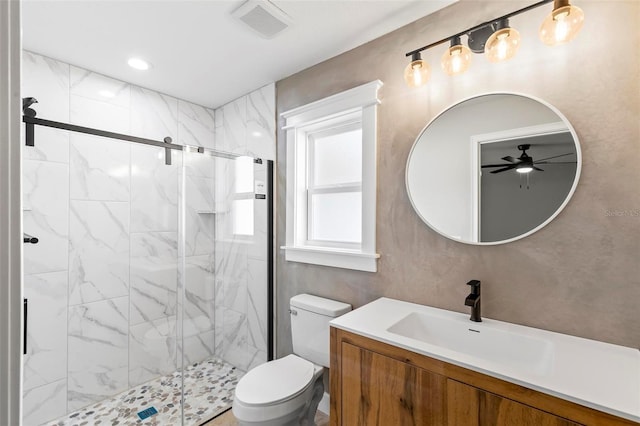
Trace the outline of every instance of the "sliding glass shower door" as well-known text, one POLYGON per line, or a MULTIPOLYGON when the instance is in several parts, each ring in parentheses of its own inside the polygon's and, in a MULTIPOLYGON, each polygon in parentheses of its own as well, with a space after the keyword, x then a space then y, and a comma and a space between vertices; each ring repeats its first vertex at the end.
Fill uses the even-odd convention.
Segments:
POLYGON ((258 159, 187 147, 184 151, 79 133, 37 127, 35 147, 25 147, 24 176, 24 231, 38 238, 38 243, 24 245, 24 291, 29 310, 24 365, 23 425, 137 424, 140 420, 159 425, 198 425, 230 408, 236 383, 247 370, 267 361, 268 339, 270 209, 268 165, 258 159), (47 159, 46 142, 67 138, 70 144, 66 163, 58 157, 47 159))
POLYGON ((199 424, 230 408, 237 381, 247 370, 267 360, 267 289, 268 285, 267 264, 267 197, 266 166, 250 157, 219 155, 212 153, 185 152, 184 183, 184 215, 181 246, 183 275, 180 312, 182 316, 180 333, 184 397, 184 425, 199 424))

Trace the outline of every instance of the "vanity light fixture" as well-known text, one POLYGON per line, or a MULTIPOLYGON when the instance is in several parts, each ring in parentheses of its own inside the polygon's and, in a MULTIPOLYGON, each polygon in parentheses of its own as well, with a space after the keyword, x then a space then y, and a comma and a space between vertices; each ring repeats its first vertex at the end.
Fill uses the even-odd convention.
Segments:
POLYGON ((540 39, 546 44, 551 46, 568 42, 574 39, 582 28, 584 21, 584 13, 580 8, 571 5, 569 0, 555 0, 553 10, 542 23, 539 31, 540 39))
POLYGON ((405 81, 409 87, 419 87, 425 85, 430 76, 430 67, 427 62, 421 59, 421 54, 419 51, 413 53, 411 63, 405 67, 404 76, 405 81))
POLYGON ((584 14, 580 8, 571 5, 569 0, 542 0, 528 6, 480 24, 448 37, 406 53, 406 56, 411 58, 410 64, 405 68, 404 77, 408 87, 418 87, 424 85, 429 78, 430 68, 427 62, 421 59, 421 52, 447 42, 452 44, 442 57, 441 65, 446 74, 453 75, 463 73, 469 68, 471 60, 471 53, 485 53, 489 62, 501 62, 512 58, 517 52, 521 43, 520 34, 516 29, 509 26, 509 18, 529 11, 549 3, 554 2, 553 10, 541 25, 539 34, 542 41, 548 45, 556 45, 571 41, 578 33, 584 24, 584 14), (461 37, 466 35, 468 48, 461 43, 461 37))
POLYGON ((501 19, 495 23, 496 30, 489 38, 485 45, 485 53, 489 61, 495 63, 505 61, 511 59, 517 52, 520 46, 520 42, 521 40, 519 32, 513 28, 509 27, 508 19, 501 19))
POLYGON ((441 61, 441 66, 446 73, 451 76, 465 72, 469 68, 471 61, 471 50, 467 47, 461 44, 460 36, 454 36, 451 40, 451 46, 444 54, 441 61))

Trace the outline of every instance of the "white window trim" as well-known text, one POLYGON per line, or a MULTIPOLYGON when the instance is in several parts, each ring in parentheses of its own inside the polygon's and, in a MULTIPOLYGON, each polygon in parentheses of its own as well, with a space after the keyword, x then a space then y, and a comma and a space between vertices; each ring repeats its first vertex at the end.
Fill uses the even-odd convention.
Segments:
POLYGON ((280 115, 285 121, 283 128, 286 132, 287 157, 286 202, 286 245, 281 247, 285 252, 285 260, 291 261, 372 272, 377 272, 377 260, 380 256, 376 251, 376 220, 377 156, 376 149, 377 127, 377 105, 381 103, 378 97, 378 91, 383 84, 380 80, 376 80, 337 94, 285 112, 280 115), (352 114, 361 114, 362 130, 362 243, 359 249, 328 247, 307 244, 307 225, 306 187, 304 183, 306 179, 306 135, 314 125, 321 126, 323 122, 352 114), (296 166, 305 163, 304 167, 296 166))

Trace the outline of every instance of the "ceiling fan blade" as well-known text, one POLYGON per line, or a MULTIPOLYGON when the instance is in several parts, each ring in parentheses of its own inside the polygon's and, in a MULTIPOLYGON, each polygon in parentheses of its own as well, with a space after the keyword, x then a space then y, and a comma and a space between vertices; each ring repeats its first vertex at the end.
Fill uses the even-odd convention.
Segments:
POLYGON ((532 164, 577 164, 577 162, 554 162, 540 161, 536 161, 532 164))
POLYGON ((516 163, 520 161, 520 160, 513 158, 515 157, 510 156, 506 156, 501 158, 504 160, 512 163, 516 163))
POLYGON ((517 166, 515 165, 509 165, 511 166, 504 167, 504 168, 492 171, 490 173, 494 174, 499 173, 510 170, 514 169, 517 166))
POLYGON ((533 169, 537 171, 544 171, 544 170, 534 166, 533 165, 533 169))
POLYGON ((536 161, 543 161, 551 159, 565 156, 570 155, 574 155, 574 153, 565 153, 567 154, 563 154, 550 157, 540 159, 536 161))
POLYGON ((500 167, 511 166, 507 164, 502 163, 504 164, 498 164, 482 165, 481 168, 494 167, 500 167))

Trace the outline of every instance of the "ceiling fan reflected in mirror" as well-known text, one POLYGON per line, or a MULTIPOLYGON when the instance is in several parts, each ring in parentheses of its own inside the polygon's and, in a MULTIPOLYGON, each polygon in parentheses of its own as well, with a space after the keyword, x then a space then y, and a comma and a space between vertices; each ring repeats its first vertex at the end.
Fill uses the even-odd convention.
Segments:
POLYGON ((516 172, 524 174, 532 172, 533 170, 542 172, 544 170, 536 166, 539 165, 566 164, 576 164, 576 161, 562 162, 551 162, 547 160, 573 155, 576 153, 568 153, 544 158, 534 161, 534 158, 528 155, 526 151, 531 148, 531 144, 522 144, 517 146, 518 150, 522 151, 521 155, 517 158, 510 156, 501 157, 503 158, 501 159, 509 163, 481 165, 482 168, 492 168, 499 167, 499 169, 491 171, 490 173, 495 174, 515 169, 516 172))

